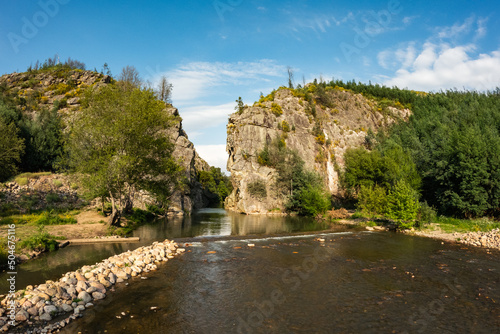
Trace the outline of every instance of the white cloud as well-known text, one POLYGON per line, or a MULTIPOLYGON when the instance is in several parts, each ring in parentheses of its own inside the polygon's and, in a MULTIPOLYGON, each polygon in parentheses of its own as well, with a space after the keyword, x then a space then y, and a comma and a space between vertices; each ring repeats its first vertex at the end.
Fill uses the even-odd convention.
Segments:
POLYGON ((173 86, 172 98, 175 104, 181 104, 186 103, 212 94, 214 90, 229 85, 245 85, 257 80, 262 81, 269 80, 270 77, 278 77, 285 76, 286 68, 282 65, 278 65, 275 61, 266 59, 254 62, 239 62, 235 63, 213 62, 193 62, 182 65, 176 69, 168 72, 166 74, 173 86))
POLYGON ((194 138, 196 134, 201 134, 200 130, 220 125, 226 123, 229 115, 234 112, 235 102, 218 105, 211 105, 189 106, 178 110, 183 120, 183 128, 185 128, 190 138, 194 138))
POLYGON ((379 52, 377 56, 378 64, 385 69, 389 69, 394 68, 400 66, 406 68, 412 65, 416 57, 416 52, 415 43, 411 42, 406 45, 399 48, 395 50, 386 50, 379 52))
POLYGON ((418 46, 414 41, 395 50, 390 49, 380 52, 377 57, 379 65, 385 69, 395 69, 394 76, 385 79, 384 85, 395 86, 419 90, 434 91, 457 88, 458 89, 492 90, 500 85, 500 50, 477 54, 478 47, 473 43, 487 33, 486 25, 487 19, 477 18, 471 16, 462 23, 457 23, 450 27, 441 27, 422 45, 418 46), (457 43, 457 40, 464 40, 468 39, 467 43, 457 43))
POLYGON ((488 54, 481 54, 475 57, 470 56, 474 49, 472 45, 450 47, 449 45, 443 44, 438 46, 430 43, 426 43, 421 51, 409 68, 402 67, 396 71, 396 76, 386 81, 385 85, 418 90, 433 91, 455 88, 461 89, 492 90, 500 85, 500 51, 494 51, 488 54))
POLYGON ((226 152, 226 145, 197 145, 195 148, 201 158, 202 158, 209 163, 209 165, 221 168, 222 171, 226 171, 226 167, 228 156, 226 152))

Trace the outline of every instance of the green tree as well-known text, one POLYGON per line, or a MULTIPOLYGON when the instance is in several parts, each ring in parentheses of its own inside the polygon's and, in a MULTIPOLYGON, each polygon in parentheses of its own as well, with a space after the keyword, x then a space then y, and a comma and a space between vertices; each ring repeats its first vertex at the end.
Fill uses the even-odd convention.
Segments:
POLYGON ((378 214, 382 215, 386 211, 387 201, 387 189, 384 187, 376 185, 369 186, 361 185, 358 196, 358 207, 365 213, 373 215, 378 214))
POLYGON ((164 103, 157 100, 152 90, 126 87, 122 85, 110 85, 100 88, 87 90, 80 112, 75 115, 68 140, 69 164, 73 171, 80 175, 83 185, 92 197, 108 197, 112 206, 112 212, 108 224, 117 225, 123 212, 129 205, 135 191, 144 189, 155 195, 160 202, 167 202, 173 190, 179 183, 181 169, 172 157, 173 145, 168 137, 168 132, 175 118, 166 112, 164 103))
POLYGON ((237 113, 241 114, 244 110, 244 104, 241 97, 240 97, 236 100, 234 101, 238 104, 235 106, 235 110, 237 111, 237 113))
POLYGON ((41 110, 31 118, 24 116, 20 123, 21 133, 25 139, 26 148, 25 153, 22 159, 22 169, 27 172, 36 171, 44 171, 55 170, 55 166, 60 159, 63 152, 63 139, 61 118, 56 107, 51 110, 41 110))
POLYGON ((0 181, 3 181, 16 174, 17 170, 17 163, 19 163, 24 149, 24 140, 18 136, 19 131, 16 127, 14 123, 7 124, 1 116, 0 119, 0 181))
POLYGON ((408 184, 404 181, 399 181, 389 193, 387 196, 387 202, 385 215, 389 218, 394 220, 403 228, 408 228, 412 227, 419 211, 418 193, 408 184))

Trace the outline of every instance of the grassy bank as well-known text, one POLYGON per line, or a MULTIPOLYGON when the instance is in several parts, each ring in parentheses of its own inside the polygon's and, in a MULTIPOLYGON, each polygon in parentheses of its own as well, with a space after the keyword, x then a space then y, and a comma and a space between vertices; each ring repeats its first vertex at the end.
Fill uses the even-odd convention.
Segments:
MULTIPOLYGON (((417 220, 414 224, 414 229, 420 231, 439 231, 447 233, 487 232, 495 229, 500 228, 500 221, 496 221, 490 218, 486 217, 474 219, 460 219, 442 216, 428 216, 423 220, 417 220)), ((344 217, 350 220, 361 226, 386 226, 392 224, 398 226, 397 223, 392 221, 386 217, 379 215, 369 215, 357 210, 349 217, 344 217)), ((330 219, 337 222, 339 219, 330 219)))

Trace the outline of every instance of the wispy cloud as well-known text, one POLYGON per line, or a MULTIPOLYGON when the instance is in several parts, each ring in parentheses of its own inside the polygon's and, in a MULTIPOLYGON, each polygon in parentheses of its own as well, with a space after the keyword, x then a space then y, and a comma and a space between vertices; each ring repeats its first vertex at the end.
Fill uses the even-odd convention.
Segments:
POLYGON ((252 82, 259 81, 266 81, 271 78, 284 77, 286 73, 286 67, 278 64, 274 61, 266 59, 254 62, 239 62, 235 63, 213 62, 193 62, 184 64, 173 70, 165 73, 174 86, 172 99, 177 103, 183 104, 187 102, 194 102, 213 93, 215 89, 230 85, 246 85, 252 82))
POLYGON ((226 167, 228 156, 226 152, 226 145, 197 145, 196 150, 201 158, 202 158, 209 163, 209 165, 221 168, 222 171, 226 171, 226 167))

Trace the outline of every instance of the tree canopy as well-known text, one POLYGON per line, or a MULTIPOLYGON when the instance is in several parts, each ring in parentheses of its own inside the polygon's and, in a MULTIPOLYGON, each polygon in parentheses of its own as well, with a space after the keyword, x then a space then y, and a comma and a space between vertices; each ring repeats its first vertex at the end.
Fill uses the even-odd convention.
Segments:
POLYGON ((165 103, 156 99, 155 94, 152 90, 120 85, 110 85, 97 89, 88 89, 82 104, 82 110, 76 114, 71 125, 68 145, 69 155, 69 163, 73 171, 81 175, 83 183, 92 197, 109 198, 113 209, 109 224, 117 224, 123 211, 130 206, 135 190, 147 190, 163 202, 167 201, 179 179, 181 169, 172 157, 173 145, 168 138, 168 131, 175 117, 165 111, 165 103))

